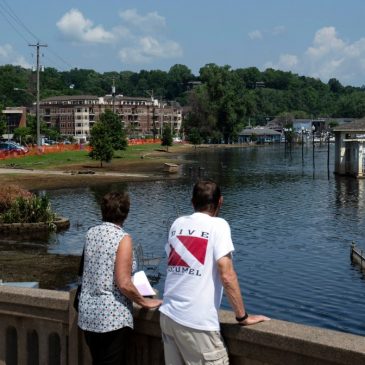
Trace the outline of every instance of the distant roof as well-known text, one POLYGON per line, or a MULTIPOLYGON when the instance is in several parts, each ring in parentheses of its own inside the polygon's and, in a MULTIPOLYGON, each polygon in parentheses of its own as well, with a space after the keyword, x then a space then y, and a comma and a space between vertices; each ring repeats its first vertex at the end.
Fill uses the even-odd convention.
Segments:
POLYGON ((40 100, 42 101, 40 102, 59 101, 78 100, 83 100, 87 99, 88 100, 99 100, 99 97, 98 97, 94 95, 65 95, 61 96, 55 96, 40 100))
MULTIPOLYGON (((121 95, 117 94, 119 95, 115 95, 115 100, 125 100, 136 101, 134 100, 143 101, 148 101, 152 102, 152 101, 150 97, 132 97, 121 95)), ((105 95, 104 98, 108 100, 113 98, 113 96, 111 95, 105 95)))
POLYGON ((26 107, 8 107, 1 112, 4 114, 21 114, 26 113, 26 107))
POLYGON ((365 118, 361 118, 363 119, 358 119, 352 122, 343 124, 334 128, 334 131, 337 132, 352 132, 350 131, 359 132, 365 132, 365 118))
POLYGON ((240 132, 239 133, 240 136, 246 135, 251 136, 252 134, 259 135, 281 135, 281 133, 271 129, 267 128, 247 128, 245 129, 244 129, 240 132))

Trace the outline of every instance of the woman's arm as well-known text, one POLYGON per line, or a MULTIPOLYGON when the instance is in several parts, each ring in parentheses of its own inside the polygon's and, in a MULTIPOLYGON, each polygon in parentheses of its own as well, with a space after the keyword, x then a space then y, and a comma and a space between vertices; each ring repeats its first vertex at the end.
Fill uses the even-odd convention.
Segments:
POLYGON ((134 285, 131 278, 132 267, 133 247, 132 240, 130 236, 126 234, 120 242, 116 255, 115 268, 115 279, 118 286, 121 292, 127 297, 139 305, 146 308, 154 308, 160 306, 163 302, 159 299, 146 298, 142 296, 134 285))

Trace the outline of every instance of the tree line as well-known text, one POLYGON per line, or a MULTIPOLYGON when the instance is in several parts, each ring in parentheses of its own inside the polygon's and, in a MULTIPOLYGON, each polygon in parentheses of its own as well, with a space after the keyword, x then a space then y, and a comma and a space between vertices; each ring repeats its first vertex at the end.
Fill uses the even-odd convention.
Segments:
MULTIPOLYGON (((41 74, 41 98, 60 95, 92 94, 100 96, 111 93, 111 85, 115 85, 117 94, 128 96, 153 96, 161 100, 176 100, 188 110, 183 126, 185 134, 191 139, 206 141, 230 141, 235 139, 240 129, 247 125, 262 125, 274 117, 281 116, 288 118, 313 118, 326 117, 330 118, 343 117, 360 118, 365 116, 365 87, 344 86, 334 77, 324 84, 321 80, 269 68, 262 72, 255 67, 233 69, 229 66, 219 66, 215 64, 208 64, 202 67, 196 76, 186 65, 176 64, 167 71, 155 70, 134 72, 128 71, 99 73, 93 70, 76 68, 69 71, 59 71, 53 68, 46 68, 41 74)), ((35 73, 19 66, 5 65, 0 67, 0 108, 11 106, 30 105, 35 99, 35 73)))

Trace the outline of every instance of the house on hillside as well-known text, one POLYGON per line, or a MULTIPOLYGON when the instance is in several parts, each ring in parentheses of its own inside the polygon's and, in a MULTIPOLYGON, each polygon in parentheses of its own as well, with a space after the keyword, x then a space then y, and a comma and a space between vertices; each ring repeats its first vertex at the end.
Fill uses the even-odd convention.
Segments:
POLYGON ((334 127, 335 139, 335 167, 334 171, 336 174, 353 176, 357 178, 365 178, 365 118, 362 119, 356 120, 350 123, 343 124, 335 128, 334 127))
POLYGON ((242 130, 242 131, 238 133, 238 137, 239 143, 248 143, 252 142, 263 143, 276 143, 281 141, 282 134, 281 133, 271 129, 265 128, 247 128, 242 130))

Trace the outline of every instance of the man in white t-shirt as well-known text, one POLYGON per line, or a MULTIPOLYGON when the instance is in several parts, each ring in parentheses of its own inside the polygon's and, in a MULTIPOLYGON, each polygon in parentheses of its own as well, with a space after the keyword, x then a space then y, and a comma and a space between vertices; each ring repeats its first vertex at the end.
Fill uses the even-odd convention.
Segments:
POLYGON ((236 317, 238 324, 246 326, 270 319, 260 315, 248 315, 245 309, 236 273, 233 267, 232 258, 233 246, 229 224, 224 219, 216 217, 223 202, 219 186, 211 181, 200 181, 194 185, 192 200, 195 212, 189 216, 184 216, 175 220, 170 229, 166 250, 168 258, 168 264, 160 320, 164 344, 165 360, 166 365, 178 365, 182 364, 197 365, 209 363, 220 364, 229 364, 228 354, 221 336, 218 313, 224 289, 236 317))

